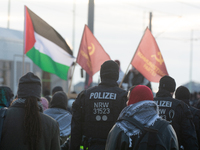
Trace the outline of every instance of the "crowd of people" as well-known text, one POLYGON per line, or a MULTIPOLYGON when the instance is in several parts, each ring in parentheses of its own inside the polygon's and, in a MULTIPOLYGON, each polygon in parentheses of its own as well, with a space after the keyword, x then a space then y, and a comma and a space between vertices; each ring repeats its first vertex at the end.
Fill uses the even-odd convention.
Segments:
POLYGON ((40 78, 30 71, 19 79, 17 95, 15 97, 11 89, 6 86, 0 86, 0 150, 7 150, 87 150, 152 150, 199 150, 200 142, 200 112, 199 108, 200 104, 191 105, 191 94, 187 88, 183 86, 176 87, 176 81, 171 77, 166 75, 161 78, 159 82, 159 89, 154 97, 151 87, 151 83, 147 80, 133 67, 124 79, 125 84, 119 87, 124 75, 120 68, 120 64, 119 60, 108 60, 101 65, 100 72, 101 81, 98 86, 91 87, 80 92, 74 102, 70 110, 68 106, 68 98, 66 94, 60 86, 54 87, 50 94, 42 95, 42 87, 40 78), (127 84, 127 90, 122 88, 127 84))

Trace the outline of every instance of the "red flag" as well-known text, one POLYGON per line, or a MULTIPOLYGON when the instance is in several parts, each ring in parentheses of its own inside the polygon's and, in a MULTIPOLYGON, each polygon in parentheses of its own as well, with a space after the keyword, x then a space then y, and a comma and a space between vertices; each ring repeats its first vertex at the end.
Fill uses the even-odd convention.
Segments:
POLYGON ((151 33, 151 31, 147 28, 142 38, 134 56, 131 63, 146 79, 152 82, 159 82, 160 78, 165 75, 169 75, 168 74, 162 55, 156 42, 155 39, 151 33))
POLYGON ((101 45, 95 37, 90 30, 86 24, 85 26, 81 42, 79 49, 79 50, 77 58, 77 62, 89 75, 89 79, 88 84, 89 86, 92 81, 92 77, 95 73, 99 71, 101 66, 105 61, 110 60, 110 57, 105 51, 101 45))

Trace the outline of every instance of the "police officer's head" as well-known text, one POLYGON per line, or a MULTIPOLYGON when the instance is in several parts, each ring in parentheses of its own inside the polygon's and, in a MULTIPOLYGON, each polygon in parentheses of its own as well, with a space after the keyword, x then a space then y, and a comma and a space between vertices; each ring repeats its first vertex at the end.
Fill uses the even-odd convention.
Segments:
POLYGON ((105 61, 101 66, 100 73, 101 80, 109 79, 112 80, 117 81, 119 77, 119 67, 117 63, 111 60, 107 60, 109 61, 105 61))
POLYGON ((175 94, 175 98, 181 100, 189 100, 190 98, 190 92, 187 87, 181 86, 179 86, 176 90, 175 94))
POLYGON ((162 77, 159 82, 159 90, 165 90, 171 93, 173 93, 175 91, 176 85, 175 80, 171 77, 167 75, 166 75, 162 77))

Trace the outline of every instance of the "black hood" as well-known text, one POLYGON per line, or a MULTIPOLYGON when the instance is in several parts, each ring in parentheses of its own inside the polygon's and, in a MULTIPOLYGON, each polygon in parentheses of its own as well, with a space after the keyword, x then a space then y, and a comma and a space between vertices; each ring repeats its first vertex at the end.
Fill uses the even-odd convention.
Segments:
POLYGON ((68 99, 66 93, 63 92, 63 91, 59 91, 54 94, 50 103, 50 108, 59 108, 67 110, 68 99))
POLYGON ((112 80, 117 81, 119 77, 119 67, 117 63, 111 60, 107 60, 109 61, 105 61, 101 66, 100 70, 100 74, 101 80, 109 79, 112 80))

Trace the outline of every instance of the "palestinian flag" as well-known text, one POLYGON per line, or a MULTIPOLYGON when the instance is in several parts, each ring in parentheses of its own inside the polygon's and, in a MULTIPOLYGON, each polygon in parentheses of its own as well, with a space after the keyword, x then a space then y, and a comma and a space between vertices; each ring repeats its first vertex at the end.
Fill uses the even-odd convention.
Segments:
POLYGON ((27 7, 25 5, 25 27, 24 32, 25 30, 24 49, 24 53, 38 66, 43 70, 50 73, 55 74, 62 79, 67 80, 67 74, 70 67, 74 61, 75 59, 70 48, 65 41, 58 32, 33 12, 27 7))

